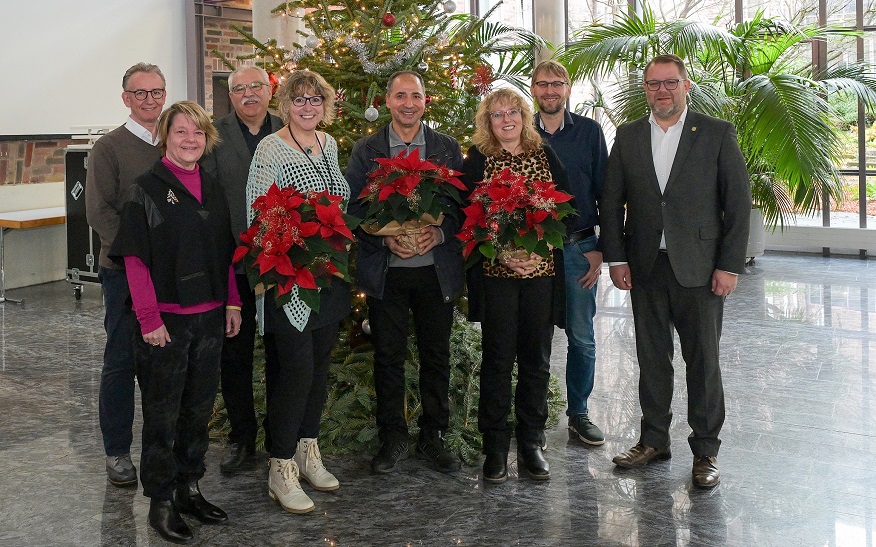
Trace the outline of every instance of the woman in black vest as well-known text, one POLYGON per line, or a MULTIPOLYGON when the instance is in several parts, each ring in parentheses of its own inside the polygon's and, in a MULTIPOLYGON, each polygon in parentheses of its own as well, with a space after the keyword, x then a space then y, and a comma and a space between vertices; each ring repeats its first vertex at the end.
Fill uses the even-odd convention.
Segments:
POLYGON ((135 338, 135 366, 142 397, 143 427, 141 478, 145 496, 151 498, 149 522, 166 540, 181 543, 191 540, 194 534, 179 513, 191 514, 206 524, 227 520, 225 512, 203 499, 197 482, 205 473, 204 457, 209 444, 208 425, 216 395, 223 336, 236 336, 240 325, 240 300, 231 263, 234 247, 226 198, 217 182, 199 170, 198 160, 218 143, 218 135, 206 112, 196 103, 184 101, 168 107, 159 120, 159 137, 164 157, 138 179, 123 210, 120 228, 110 255, 125 266, 133 304, 142 335, 135 338))

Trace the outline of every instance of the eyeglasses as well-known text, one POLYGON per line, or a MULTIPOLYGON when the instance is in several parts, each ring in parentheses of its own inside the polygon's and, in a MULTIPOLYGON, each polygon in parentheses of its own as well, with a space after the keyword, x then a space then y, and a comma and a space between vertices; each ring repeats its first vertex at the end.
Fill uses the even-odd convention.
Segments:
POLYGON ((672 91, 678 88, 680 82, 688 80, 684 79, 668 79, 664 80, 650 80, 643 82, 649 91, 659 91, 661 84, 668 91, 672 91))
POLYGON ((309 102, 313 107, 320 106, 323 102, 325 97, 321 96, 312 96, 308 97, 304 96, 300 96, 292 99, 292 105, 299 107, 303 106, 309 102))
POLYGON ((162 88, 158 88, 150 90, 125 90, 126 93, 132 93, 137 100, 142 101, 147 98, 147 94, 152 96, 152 98, 156 100, 160 99, 165 96, 166 90, 162 88))
POLYGON ((235 94, 241 94, 245 93, 246 89, 249 88, 254 92, 258 92, 262 88, 268 85, 267 83, 259 81, 255 81, 249 84, 241 84, 235 85, 231 88, 231 92, 235 94))
POLYGON ((509 117, 515 117, 521 113, 521 110, 517 109, 508 109, 510 110, 498 111, 494 111, 489 113, 490 117, 494 119, 503 119, 506 115, 509 117))
POLYGON ((555 89, 560 89, 569 83, 568 82, 562 81, 537 81, 533 84, 541 89, 545 89, 549 87, 555 89))

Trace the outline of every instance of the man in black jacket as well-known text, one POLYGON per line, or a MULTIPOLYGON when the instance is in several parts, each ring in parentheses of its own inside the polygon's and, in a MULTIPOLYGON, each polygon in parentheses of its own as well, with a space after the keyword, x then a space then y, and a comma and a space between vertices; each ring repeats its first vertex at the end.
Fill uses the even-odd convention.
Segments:
MULTIPOLYGON (((271 98, 271 88, 267 73, 261 68, 249 66, 236 69, 228 78, 229 96, 235 111, 214 122, 222 143, 200 162, 205 170, 216 178, 223 188, 230 208, 232 231, 238 246, 240 233, 247 229, 246 186, 252 157, 259 142, 266 136, 283 127, 282 120, 276 116, 268 113, 268 105, 271 98)), ((246 273, 239 266, 236 275, 238 289, 242 303, 242 322, 240 335, 224 340, 221 365, 221 388, 230 424, 228 449, 220 464, 220 469, 226 473, 234 472, 244 467, 254 454, 258 427, 255 415, 253 389, 253 356, 256 327, 255 296, 249 285, 246 273)))
MULTIPOLYGON (((395 236, 373 236, 359 229, 355 284, 366 294, 373 343, 375 348, 374 372, 377 401, 377 421, 381 446, 372 463, 372 472, 383 474, 391 472, 408 451, 408 429, 404 414, 404 366, 407 349, 409 309, 413 316, 420 361, 420 393, 423 412, 417 423, 421 429, 416 452, 440 471, 448 472, 460 469, 460 457, 445 447, 444 434, 449 424, 449 340, 453 317, 454 300, 462 293, 464 281, 461 247, 455 236, 460 226, 459 215, 446 215, 443 224, 424 229, 418 240, 418 252, 402 246, 395 236)), ((461 169, 462 157, 460 146, 456 140, 433 130, 421 122, 426 102, 424 82, 416 72, 402 71, 392 75, 387 83, 386 103, 393 121, 371 136, 360 139, 353 148, 346 174, 351 190, 350 215, 363 216, 365 205, 357 199, 367 182, 367 175, 378 166, 374 159, 393 157, 404 151, 417 150, 422 158, 455 170, 461 169)))

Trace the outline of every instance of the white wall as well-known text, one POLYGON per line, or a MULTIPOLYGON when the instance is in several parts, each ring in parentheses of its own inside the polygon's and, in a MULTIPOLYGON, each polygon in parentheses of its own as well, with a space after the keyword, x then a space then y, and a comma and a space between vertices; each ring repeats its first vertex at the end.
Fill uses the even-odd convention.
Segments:
MULTIPOLYGON (((121 125, 129 114, 121 99, 121 78, 127 68, 140 61, 158 64, 167 79, 168 104, 187 98, 186 4, 189 0, 31 0, 0 2, 0 37, 3 47, 4 84, 0 91, 0 135, 70 134, 72 126, 121 125)), ((12 288, 61 279, 66 275, 66 232, 64 225, 6 232, 6 288, 12 288)), ((0 211, 20 210, 64 205, 64 183, 0 185, 0 211)))
POLYGON ((185 5, 189 0, 18 0, 0 2, 0 39, 3 45, 4 84, 0 89, 0 135, 69 134, 72 126, 96 124, 121 125, 128 113, 121 100, 121 78, 127 68, 141 60, 159 65, 167 79, 168 103, 186 98, 186 54, 185 5))

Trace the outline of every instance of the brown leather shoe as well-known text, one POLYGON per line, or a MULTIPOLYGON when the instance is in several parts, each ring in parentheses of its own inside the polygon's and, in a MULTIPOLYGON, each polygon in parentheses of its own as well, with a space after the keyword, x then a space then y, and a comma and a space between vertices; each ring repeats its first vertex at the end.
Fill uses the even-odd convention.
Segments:
POLYGON ((702 456, 694 457, 692 472, 693 482, 695 486, 702 488, 712 488, 719 484, 720 473, 716 465, 716 457, 702 456))
POLYGON ((613 458, 613 463, 620 467, 627 468, 634 468, 641 467, 655 460, 665 460, 671 458, 671 452, 668 446, 662 449, 658 449, 639 443, 627 451, 613 458))

